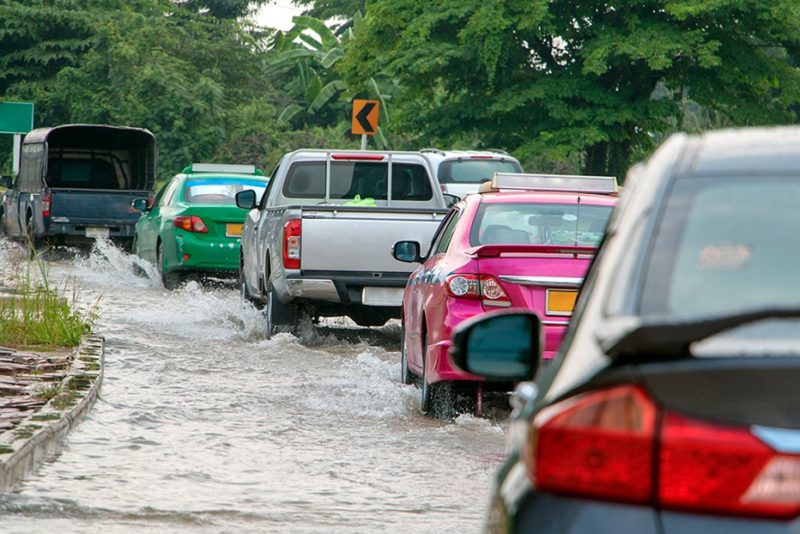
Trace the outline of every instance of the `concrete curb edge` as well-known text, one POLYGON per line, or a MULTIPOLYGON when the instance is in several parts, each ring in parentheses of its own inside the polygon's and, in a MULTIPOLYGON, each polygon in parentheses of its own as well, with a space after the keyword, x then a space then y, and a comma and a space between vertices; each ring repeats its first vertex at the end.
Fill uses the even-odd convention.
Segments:
POLYGON ((104 367, 105 341, 103 337, 91 335, 84 338, 79 347, 73 351, 73 360, 61 383, 62 390, 68 392, 66 399, 53 398, 42 408, 33 412, 13 429, 0 434, 0 492, 10 490, 22 479, 33 471, 46 459, 58 450, 60 441, 89 410, 97 398, 102 382, 104 367))

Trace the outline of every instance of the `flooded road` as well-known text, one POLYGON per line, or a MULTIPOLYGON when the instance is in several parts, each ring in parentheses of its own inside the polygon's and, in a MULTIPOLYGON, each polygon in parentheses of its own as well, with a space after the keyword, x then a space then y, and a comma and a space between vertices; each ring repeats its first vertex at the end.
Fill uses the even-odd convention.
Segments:
MULTIPOLYGON (((234 288, 209 289, 192 282, 175 292, 164 291, 150 267, 136 275, 135 258, 102 243, 88 255, 48 261, 52 280, 74 279, 83 305, 97 304, 100 311, 96 332, 106 337, 105 377, 98 402, 68 437, 58 456, 43 465, 11 493, 0 497, 0 531, 7 533, 56 532, 431 532, 478 533, 486 511, 491 480, 504 455, 505 411, 485 419, 464 415, 451 424, 422 417, 417 406, 418 389, 399 383, 399 323, 368 330, 333 321, 298 338, 284 333, 267 341, 259 312, 241 301, 234 288)), ((13 245, 0 239, 0 265, 9 266, 20 255, 13 245)))

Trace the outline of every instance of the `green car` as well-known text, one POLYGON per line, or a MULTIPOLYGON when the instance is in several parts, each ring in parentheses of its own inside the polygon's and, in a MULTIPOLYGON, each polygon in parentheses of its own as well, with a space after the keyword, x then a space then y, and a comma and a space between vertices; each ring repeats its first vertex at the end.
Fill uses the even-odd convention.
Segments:
POLYGON ((143 212, 135 227, 133 249, 134 253, 155 265, 166 288, 173 289, 179 286, 191 275, 223 277, 235 277, 238 273, 240 243, 243 223, 247 212, 235 205, 235 193, 245 190, 255 190, 258 199, 264 193, 269 179, 252 165, 192 164, 170 180, 158 193, 151 204, 142 199, 135 201, 133 206, 143 212))

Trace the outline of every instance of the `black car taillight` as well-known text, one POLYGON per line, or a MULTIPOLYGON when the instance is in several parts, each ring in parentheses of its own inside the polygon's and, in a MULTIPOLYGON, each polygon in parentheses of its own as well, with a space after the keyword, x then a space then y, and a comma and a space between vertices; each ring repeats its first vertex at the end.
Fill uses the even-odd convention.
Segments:
POLYGON ((561 401, 544 409, 534 417, 528 442, 527 461, 532 482, 540 490, 604 500, 652 505, 657 507, 718 514, 783 518, 795 517, 800 511, 800 456, 778 453, 754 435, 748 427, 724 425, 694 419, 660 408, 642 387, 634 385, 622 385, 584 393, 561 401))

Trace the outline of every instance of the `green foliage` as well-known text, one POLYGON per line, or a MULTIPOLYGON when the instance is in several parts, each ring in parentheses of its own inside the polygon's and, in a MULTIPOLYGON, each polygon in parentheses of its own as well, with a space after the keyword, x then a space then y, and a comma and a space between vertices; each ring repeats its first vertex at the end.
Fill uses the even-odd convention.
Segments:
POLYGON ((21 270, 13 284, 16 293, 0 299, 0 345, 22 346, 73 347, 78 345, 83 335, 90 331, 97 317, 97 311, 95 305, 86 311, 81 311, 78 302, 78 292, 73 283, 68 282, 59 290, 51 287, 45 267, 41 260, 37 260, 35 264, 38 280, 34 276, 32 264, 28 264, 21 270))
POLYGON ((365 9, 366 0, 293 0, 295 5, 307 7, 305 14, 314 18, 325 21, 333 20, 337 33, 342 33, 351 27, 354 20, 358 13, 363 13, 365 9))
MULTIPOLYGON (((245 162, 232 149, 237 143, 233 132, 241 128, 236 119, 243 114, 240 110, 275 93, 265 81, 261 67, 262 45, 235 20, 222 20, 205 13, 199 15, 180 9, 168 0, 96 0, 82 3, 83 11, 76 9, 75 17, 85 23, 86 45, 76 57, 66 59, 51 69, 22 79, 13 78, 3 99, 35 102, 37 127, 74 122, 122 124, 148 128, 156 134, 160 151, 160 175, 170 175, 190 161, 207 161, 225 155, 235 162, 262 163, 263 155, 245 162)), ((0 53, 0 62, 13 63, 16 57, 31 57, 39 47, 31 44, 50 30, 44 12, 53 12, 55 20, 73 20, 66 12, 73 4, 65 0, 54 0, 55 5, 32 14, 29 7, 13 0, 5 10, 9 27, 28 21, 30 35, 26 40, 18 39, 0 53)), ((261 124, 261 132, 268 130, 274 119, 274 115, 261 124)), ((8 153, 1 153, 0 165, 8 153)))
MULTIPOLYGON (((267 0, 0 0, 0 99, 34 102, 36 127, 77 122, 122 124, 145 127, 157 134, 161 177, 168 176, 192 161, 254 163, 270 169, 283 152, 305 146, 358 146, 359 139, 349 133, 352 97, 381 100, 380 130, 370 144, 398 149, 438 146, 445 148, 502 148, 514 153, 529 170, 623 174, 631 161, 644 156, 670 132, 722 126, 794 122, 800 99, 800 5, 794 0, 634 0, 613 4, 591 0, 369 0, 294 0, 307 9, 287 33, 258 30, 247 16, 267 0)), ((0 136, 0 170, 10 171, 10 136, 0 136)))
POLYGON ((574 165, 577 156, 586 172, 623 175, 633 155, 647 154, 658 134, 681 124, 687 98, 737 124, 766 124, 793 121, 792 105, 799 100, 800 76, 796 67, 800 45, 800 6, 793 0, 739 2, 735 0, 637 0, 614 5, 588 0, 443 0, 432 4, 410 0, 372 0, 363 21, 355 26, 355 38, 339 68, 345 81, 357 88, 379 71, 398 80, 403 92, 394 101, 394 128, 416 133, 416 137, 446 146, 472 139, 478 146, 507 148, 525 161, 548 160, 556 167, 574 165), (660 99, 653 96, 660 84, 669 89, 660 99))
POLYGON ((237 19, 248 16, 253 12, 255 7, 265 4, 269 0, 174 0, 176 4, 190 10, 216 18, 221 19, 237 19))

